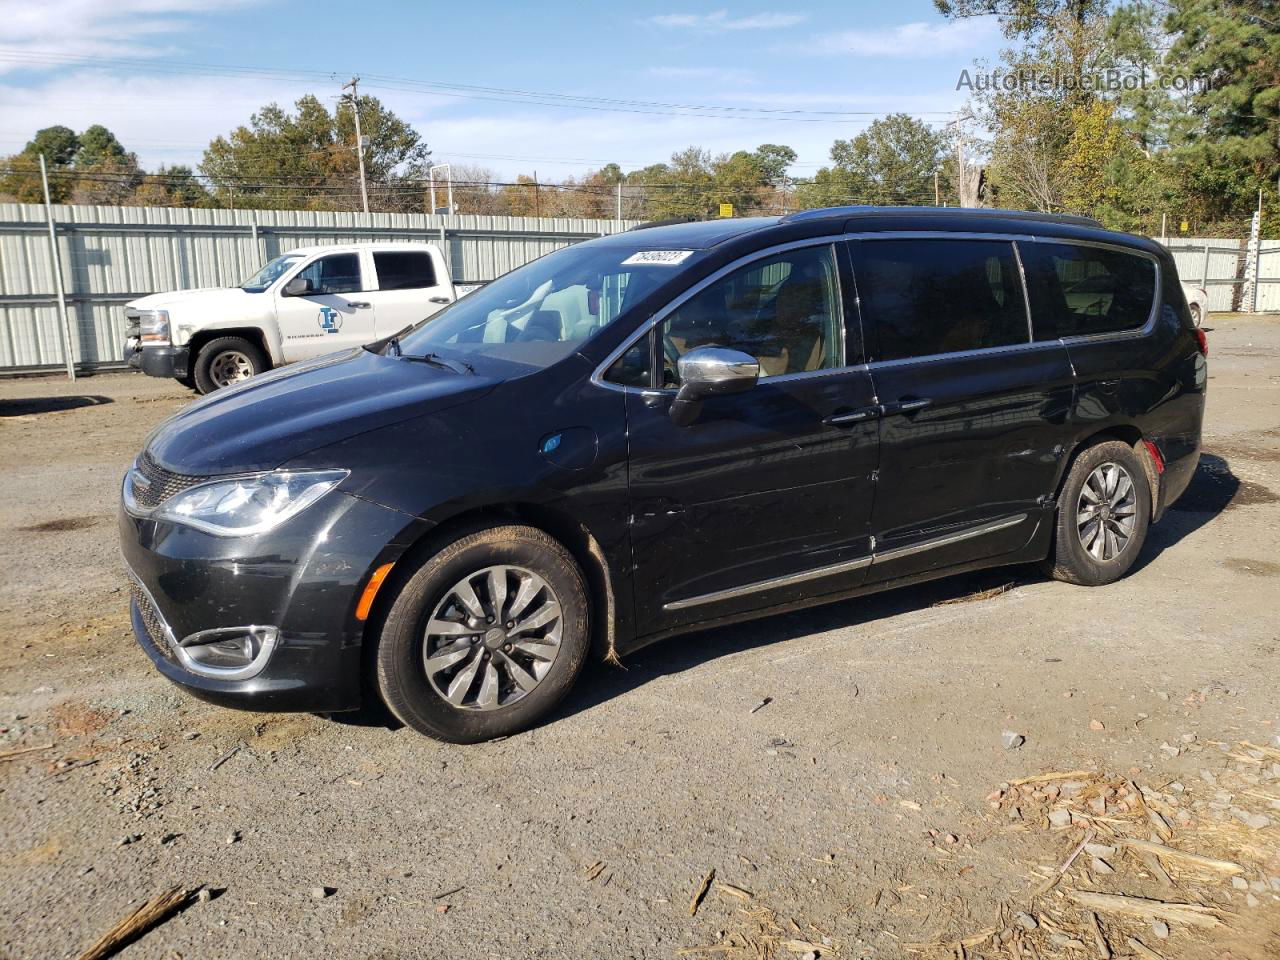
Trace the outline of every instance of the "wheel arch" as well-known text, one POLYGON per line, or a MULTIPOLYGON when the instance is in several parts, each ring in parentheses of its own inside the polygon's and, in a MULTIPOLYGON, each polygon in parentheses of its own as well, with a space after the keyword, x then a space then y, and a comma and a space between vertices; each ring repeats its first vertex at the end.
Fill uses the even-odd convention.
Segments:
POLYGON ((270 370, 275 364, 274 354, 264 332, 260 327, 245 326, 243 327, 209 328, 199 330, 192 334, 188 342, 190 368, 193 369, 200 352, 206 344, 214 340, 226 337, 240 337, 247 340, 261 350, 270 370))
POLYGON ((363 644, 368 665, 384 620, 401 587, 424 562, 453 540, 484 527, 515 523, 535 528, 552 537, 568 550, 585 576, 590 593, 592 657, 616 664, 620 662, 617 653, 618 596, 615 577, 598 540, 586 526, 563 510, 532 503, 505 503, 470 509, 454 514, 426 531, 405 550, 396 561, 391 574, 379 590, 364 627, 363 644))
POLYGON ((1062 490, 1072 467, 1083 451, 1099 443, 1114 440, 1123 442, 1131 447, 1143 466, 1148 483, 1151 502, 1151 516, 1155 519, 1159 501, 1159 473, 1149 451, 1144 442, 1145 436, 1139 427, 1132 423, 1114 424, 1090 434, 1077 442, 1064 460, 1054 493, 1055 503, 1061 498, 1062 490))

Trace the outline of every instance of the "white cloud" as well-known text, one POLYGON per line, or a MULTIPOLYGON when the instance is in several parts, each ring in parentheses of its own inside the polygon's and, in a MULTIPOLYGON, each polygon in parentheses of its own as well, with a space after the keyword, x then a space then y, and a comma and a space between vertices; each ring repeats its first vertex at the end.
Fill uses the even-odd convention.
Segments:
POLYGON ((65 65, 65 57, 157 57, 174 53, 176 48, 168 43, 169 36, 190 30, 192 15, 223 13, 230 7, 253 3, 260 0, 39 0, 8 5, 0 22, 0 43, 12 48, 0 51, 0 74, 17 70, 50 69, 65 65))
POLYGON ((738 17, 730 17, 728 10, 723 9, 706 14, 667 14, 650 17, 647 22, 663 28, 710 31, 769 30, 794 26, 808 19, 808 15, 801 13, 765 12, 738 17))
POLYGON ((986 49, 998 36, 997 26, 992 17, 938 22, 914 22, 873 30, 852 30, 816 35, 810 49, 816 52, 830 54, 849 54, 871 57, 924 58, 960 54, 967 56, 986 49))

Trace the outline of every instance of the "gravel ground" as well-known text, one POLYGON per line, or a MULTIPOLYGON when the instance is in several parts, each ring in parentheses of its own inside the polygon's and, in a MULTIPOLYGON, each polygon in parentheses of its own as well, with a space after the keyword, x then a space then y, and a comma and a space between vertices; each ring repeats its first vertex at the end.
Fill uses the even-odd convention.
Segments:
POLYGON ((1280 319, 1223 315, 1212 319, 1206 452, 1192 489, 1150 536, 1136 570, 1120 584, 1088 590, 1050 582, 1023 568, 993 571, 676 639, 587 674, 555 720, 525 735, 474 747, 443 746, 377 719, 234 713, 195 702, 154 673, 129 634, 113 521, 120 477, 150 428, 191 399, 178 385, 129 374, 0 381, 0 787, 0 958, 73 957, 137 905, 176 884, 212 891, 125 948, 127 958, 316 957, 952 957, 954 940, 997 932, 966 947, 970 957, 1071 955, 1067 889, 1106 890, 1209 905, 1227 922, 1214 930, 1170 922, 1171 931, 1102 913, 1103 928, 1120 954, 1130 934, 1166 958, 1280 957, 1280 644, 1280 319), (1132 780, 1172 830, 1170 841, 1240 862, 1241 875, 1197 878, 1117 859, 1115 877, 1081 859, 1051 894, 1031 894, 1090 830, 1108 832, 1136 807, 1132 780), (1051 812, 1075 790, 1008 784, 1039 772, 1081 770, 1117 776, 1099 819, 1051 812), (716 877, 692 917, 691 900, 711 869, 716 877), (1005 730, 1026 740, 1007 749, 1005 730))

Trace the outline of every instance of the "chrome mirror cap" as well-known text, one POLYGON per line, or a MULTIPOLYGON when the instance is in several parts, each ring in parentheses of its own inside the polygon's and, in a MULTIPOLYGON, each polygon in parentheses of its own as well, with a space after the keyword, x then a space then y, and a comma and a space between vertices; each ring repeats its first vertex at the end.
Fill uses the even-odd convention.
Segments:
POLYGON ((679 358, 677 363, 681 385, 669 411, 670 418, 678 425, 687 426, 697 418, 703 398, 741 393, 754 387, 759 379, 760 367, 757 359, 741 351, 719 347, 701 347, 690 351, 679 358))

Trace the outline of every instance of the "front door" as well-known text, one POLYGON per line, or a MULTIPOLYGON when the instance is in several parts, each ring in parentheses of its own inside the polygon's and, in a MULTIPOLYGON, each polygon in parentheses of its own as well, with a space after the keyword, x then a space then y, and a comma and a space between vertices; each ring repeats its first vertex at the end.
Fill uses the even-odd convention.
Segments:
POLYGON ((375 312, 370 299, 364 292, 373 285, 365 281, 359 252, 331 254, 314 259, 277 287, 276 303, 277 319, 282 339, 282 350, 287 363, 371 342, 376 339, 375 312), (284 296, 283 288, 295 277, 307 281, 309 292, 295 296, 284 296))
POLYGON ((713 277, 677 304, 657 326, 649 341, 660 375, 651 389, 628 392, 629 470, 637 620, 641 633, 654 633, 701 620, 837 592, 861 583, 870 559, 869 533, 877 445, 871 380, 860 362, 861 344, 856 329, 846 330, 841 290, 848 284, 847 265, 838 246, 819 244, 764 256, 713 277), (687 427, 674 423, 668 413, 678 380, 677 358, 693 348, 712 345, 739 349, 759 359, 762 379, 746 393, 705 399, 699 416, 687 427))
POLYGON ((1068 414, 1072 398, 1072 374, 1065 350, 1059 342, 1033 343, 1019 261, 1012 240, 953 238, 869 238, 850 241, 856 286, 871 359, 870 369, 882 411, 878 492, 872 524, 877 543, 871 581, 887 580, 1015 551, 1028 543, 1043 515, 1069 442, 1068 414))

